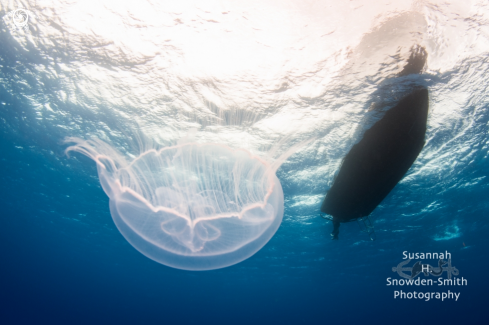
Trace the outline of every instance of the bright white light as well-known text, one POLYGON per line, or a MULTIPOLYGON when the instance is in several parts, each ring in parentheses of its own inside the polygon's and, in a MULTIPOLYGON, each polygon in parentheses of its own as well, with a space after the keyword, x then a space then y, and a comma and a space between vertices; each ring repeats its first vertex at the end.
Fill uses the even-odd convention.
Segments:
MULTIPOLYGON (((428 51, 427 78, 431 82, 429 127, 450 133, 448 145, 424 152, 427 161, 422 172, 439 173, 442 167, 449 172, 453 162, 442 157, 454 157, 449 147, 470 148, 472 143, 464 141, 464 131, 472 128, 471 109, 485 98, 469 96, 477 89, 485 94, 484 69, 474 63, 489 52, 489 3, 485 0, 436 0, 416 1, 394 0, 311 1, 297 0, 215 0, 135 1, 85 0, 81 1, 31 0, 22 4, 35 15, 29 15, 29 33, 11 32, 25 53, 42 58, 33 73, 37 84, 30 84, 32 79, 18 80, 17 84, 33 91, 24 95, 38 111, 39 117, 52 122, 54 127, 67 129, 66 120, 74 111, 97 120, 96 131, 93 123, 80 123, 81 117, 72 117, 81 137, 91 132, 109 137, 115 134, 106 121, 113 119, 118 126, 137 122, 148 136, 164 141, 174 141, 193 128, 200 128, 199 140, 258 147, 279 136, 297 140, 328 133, 319 150, 335 157, 330 163, 335 166, 354 140, 357 128, 363 126, 366 106, 380 85, 401 70, 411 45, 420 44, 428 51), (458 72, 449 85, 444 85, 446 73, 452 73, 454 69, 458 72), (236 120, 254 117, 258 122, 242 125, 236 120), (236 112, 233 123, 227 123, 226 116, 236 112)), ((7 12, 17 9, 13 2, 1 10, 7 12)), ((332 175, 331 167, 321 169, 317 172, 332 175)))

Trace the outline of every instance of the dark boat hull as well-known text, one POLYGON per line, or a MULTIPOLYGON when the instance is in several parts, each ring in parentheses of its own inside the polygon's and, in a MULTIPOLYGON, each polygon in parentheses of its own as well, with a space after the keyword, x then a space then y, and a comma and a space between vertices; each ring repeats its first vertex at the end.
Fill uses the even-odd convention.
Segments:
POLYGON ((423 148, 427 121, 429 101, 427 89, 421 88, 404 97, 396 106, 387 111, 383 118, 366 131, 361 141, 354 145, 344 159, 339 172, 325 198, 321 207, 321 211, 332 216, 336 222, 346 222, 369 215, 382 201, 403 177, 412 165, 423 148))

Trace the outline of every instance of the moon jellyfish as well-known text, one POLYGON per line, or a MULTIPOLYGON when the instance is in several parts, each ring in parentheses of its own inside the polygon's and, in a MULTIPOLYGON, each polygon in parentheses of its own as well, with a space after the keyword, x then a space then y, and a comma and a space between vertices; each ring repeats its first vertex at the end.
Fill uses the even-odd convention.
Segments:
POLYGON ((106 143, 97 139, 87 140, 68 138, 66 142, 75 143, 65 151, 77 151, 93 159, 96 163, 101 185, 110 199, 110 210, 113 220, 124 237, 142 254, 162 264, 176 268, 190 270, 207 270, 225 267, 242 261, 254 254, 267 243, 277 230, 283 218, 284 206, 283 191, 275 172, 285 156, 273 163, 267 159, 254 155, 244 149, 234 149, 222 144, 185 143, 159 149, 149 149, 130 161, 106 143))

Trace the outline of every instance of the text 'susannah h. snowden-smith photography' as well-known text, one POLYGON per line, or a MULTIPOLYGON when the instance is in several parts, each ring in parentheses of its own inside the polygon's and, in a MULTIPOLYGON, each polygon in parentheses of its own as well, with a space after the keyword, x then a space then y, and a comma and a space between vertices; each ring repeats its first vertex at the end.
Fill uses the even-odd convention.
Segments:
POLYGON ((455 277, 459 275, 459 270, 452 265, 451 253, 447 251, 443 253, 412 253, 405 251, 403 253, 403 261, 396 266, 392 268, 392 271, 397 273, 400 278, 394 278, 388 277, 386 280, 386 286, 403 287, 420 287, 418 291, 400 290, 394 290, 394 299, 421 299, 427 301, 437 299, 442 301, 451 299, 457 301, 460 296, 460 292, 455 292, 452 290, 443 290, 447 287, 466 286, 468 280, 462 277, 455 277), (435 260, 433 266, 423 260, 435 260), (441 289, 435 290, 429 290, 430 287, 436 287, 441 289), (421 292, 422 288, 429 289, 421 292), (415 260, 414 264, 408 265, 415 260), (425 277, 421 279, 421 274, 425 277))

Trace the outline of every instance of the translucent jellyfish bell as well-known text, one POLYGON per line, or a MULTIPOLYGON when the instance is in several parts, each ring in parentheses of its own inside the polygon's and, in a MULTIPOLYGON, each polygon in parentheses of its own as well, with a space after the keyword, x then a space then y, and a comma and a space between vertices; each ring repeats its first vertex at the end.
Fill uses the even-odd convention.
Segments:
POLYGON ((76 138, 69 138, 65 141, 75 143, 65 151, 77 151, 93 159, 96 163, 101 184, 110 199, 110 210, 114 221, 121 233, 135 248, 148 257, 160 263, 176 268, 190 270, 206 270, 220 268, 235 264, 251 256, 267 243, 277 230, 283 218, 284 203, 282 187, 275 173, 280 163, 272 163, 245 150, 232 148, 219 144, 184 143, 158 150, 148 150, 129 162, 109 145, 97 139, 87 141, 76 138))

